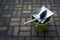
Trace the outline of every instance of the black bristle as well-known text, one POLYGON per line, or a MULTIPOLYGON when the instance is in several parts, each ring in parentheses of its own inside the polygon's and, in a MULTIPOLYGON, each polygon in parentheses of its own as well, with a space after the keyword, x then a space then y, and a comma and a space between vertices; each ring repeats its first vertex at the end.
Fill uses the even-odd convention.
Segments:
POLYGON ((40 18, 41 19, 43 19, 46 15, 46 11, 47 13, 46 9, 45 11, 41 13, 40 18))

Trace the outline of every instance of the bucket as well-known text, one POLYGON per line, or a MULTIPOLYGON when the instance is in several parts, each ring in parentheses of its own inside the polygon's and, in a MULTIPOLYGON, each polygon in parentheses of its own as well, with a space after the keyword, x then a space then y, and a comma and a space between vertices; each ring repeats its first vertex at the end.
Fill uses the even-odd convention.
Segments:
MULTIPOLYGON (((39 32, 43 32, 46 28, 47 26, 51 21, 52 16, 51 16, 47 18, 45 22, 41 24, 41 23, 36 26, 37 22, 34 21, 32 22, 36 31, 39 32)), ((33 11, 33 13, 31 14, 33 14, 37 11, 33 11)), ((33 19, 34 19, 32 15, 31 17, 33 19)))

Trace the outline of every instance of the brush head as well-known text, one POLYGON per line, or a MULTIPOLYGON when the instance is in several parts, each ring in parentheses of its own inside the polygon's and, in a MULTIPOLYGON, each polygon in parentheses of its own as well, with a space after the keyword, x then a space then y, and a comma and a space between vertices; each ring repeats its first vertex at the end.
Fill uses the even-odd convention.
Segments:
POLYGON ((42 12, 40 16, 40 19, 44 20, 43 19, 45 18, 47 11, 46 10, 42 12))

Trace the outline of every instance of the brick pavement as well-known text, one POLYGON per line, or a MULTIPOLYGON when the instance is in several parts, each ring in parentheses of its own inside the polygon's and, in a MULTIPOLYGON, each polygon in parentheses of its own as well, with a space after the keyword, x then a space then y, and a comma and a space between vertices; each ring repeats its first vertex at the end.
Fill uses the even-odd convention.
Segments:
POLYGON ((60 40, 60 0, 0 0, 0 40, 60 40), (47 8, 51 10, 55 13, 52 20, 51 24, 49 24, 45 31, 40 33, 39 34, 36 30, 35 32, 34 26, 30 23, 26 25, 23 25, 23 23, 29 20, 30 20, 30 15, 32 14, 33 10, 37 10, 43 5, 47 7, 47 8))

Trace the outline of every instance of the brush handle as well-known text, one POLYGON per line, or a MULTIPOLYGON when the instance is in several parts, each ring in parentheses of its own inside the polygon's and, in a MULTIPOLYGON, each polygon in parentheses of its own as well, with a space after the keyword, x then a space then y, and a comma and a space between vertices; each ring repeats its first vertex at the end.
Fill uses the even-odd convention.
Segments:
POLYGON ((34 26, 37 27, 39 23, 39 22, 34 26))
POLYGON ((24 25, 31 22, 37 20, 35 19, 28 21, 24 23, 24 25))

